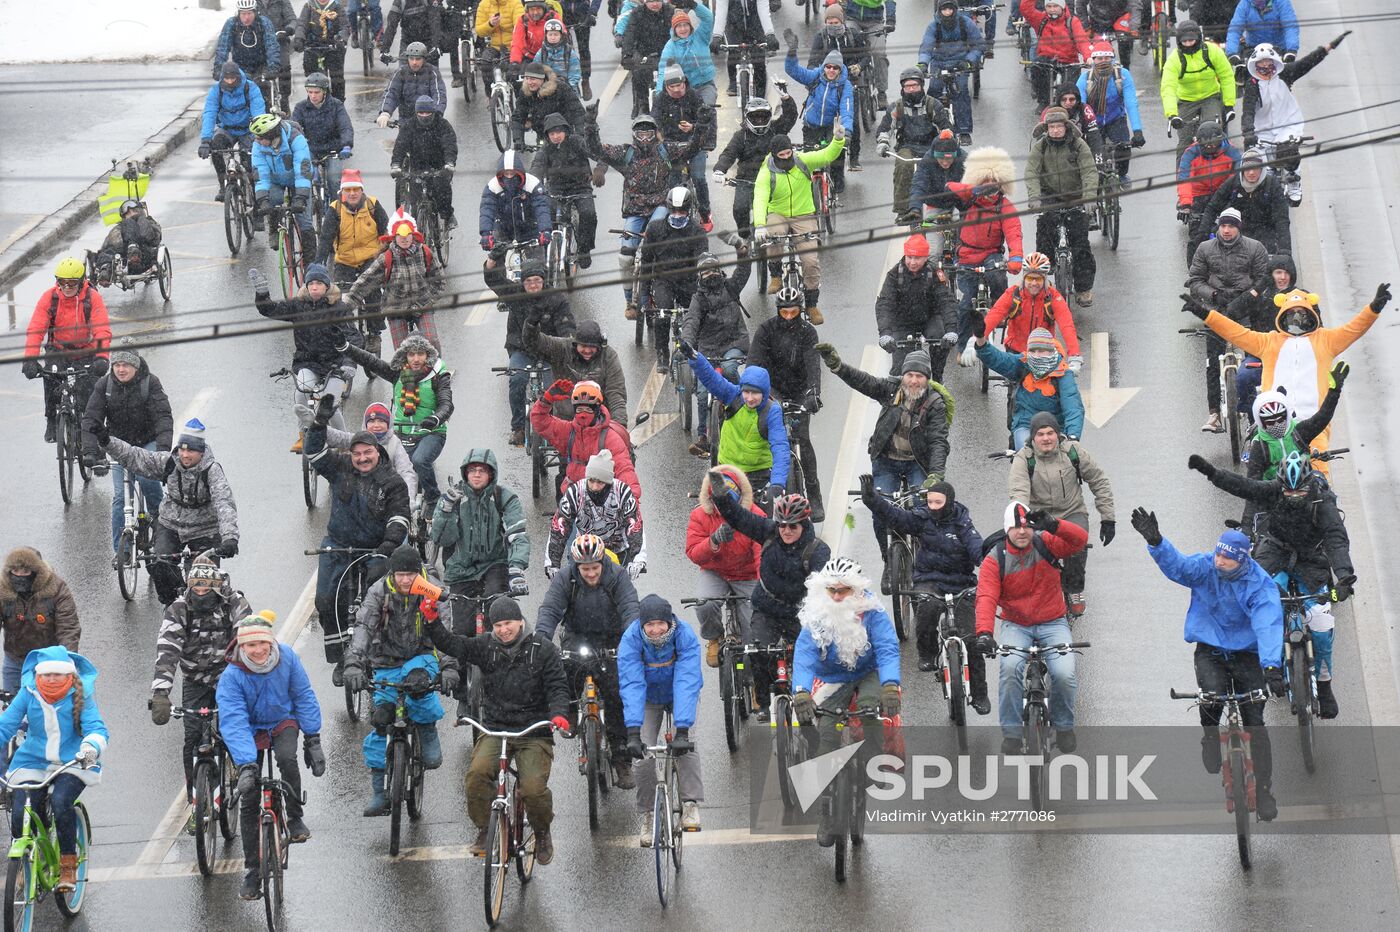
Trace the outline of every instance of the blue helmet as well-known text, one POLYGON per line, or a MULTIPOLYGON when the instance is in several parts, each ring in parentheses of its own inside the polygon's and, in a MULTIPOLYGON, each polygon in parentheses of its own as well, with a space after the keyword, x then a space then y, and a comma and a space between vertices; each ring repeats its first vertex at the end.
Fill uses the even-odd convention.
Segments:
POLYGON ((1279 475, 1285 492, 1291 492, 1301 491, 1305 489, 1313 472, 1309 455, 1294 450, 1288 454, 1279 468, 1279 475))

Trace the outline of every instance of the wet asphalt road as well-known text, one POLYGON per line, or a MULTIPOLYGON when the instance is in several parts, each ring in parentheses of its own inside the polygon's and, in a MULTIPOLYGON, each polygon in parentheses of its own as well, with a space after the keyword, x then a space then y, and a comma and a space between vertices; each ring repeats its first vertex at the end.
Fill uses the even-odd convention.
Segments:
MULTIPOLYGON (((1087 927, 1195 927, 1283 920, 1288 928, 1331 924, 1341 907, 1356 928, 1390 928, 1400 901, 1391 849, 1385 836, 1256 837, 1254 872, 1242 878, 1229 836, 879 836, 860 851, 850 883, 833 889, 830 856, 808 840, 773 840, 748 835, 748 752, 725 753, 714 677, 708 669, 699 734, 707 787, 703 833, 690 839, 677 902, 664 921, 681 929, 747 923, 782 928, 813 921, 861 928, 908 922, 942 928, 974 917, 997 928, 1042 922, 1087 927), (963 893, 962 908, 928 909, 944 891, 963 893)), ((1082 382, 1137 390, 1113 416, 1085 431, 1084 443, 1108 469, 1118 504, 1119 538, 1091 552, 1086 615, 1075 632, 1095 645, 1080 662, 1080 724, 1188 724, 1195 719, 1166 692, 1192 683, 1190 648, 1179 639, 1186 595, 1159 576, 1126 519, 1137 503, 1157 509, 1165 534, 1184 549, 1205 549, 1236 505, 1183 468, 1194 450, 1224 466, 1228 441, 1196 432, 1204 415, 1198 342, 1176 335, 1183 252, 1169 192, 1161 188, 1126 200, 1122 244, 1115 255, 1095 241, 1099 270, 1095 307, 1074 312, 1087 357, 1082 382)), ((0 539, 39 546, 75 590, 84 622, 83 649, 102 669, 102 707, 113 736, 104 783, 84 796, 95 815, 94 884, 79 928, 127 929, 156 915, 171 927, 258 928, 262 906, 236 901, 237 860, 210 881, 196 876, 193 841, 171 830, 179 791, 179 725, 157 730, 144 711, 160 607, 150 590, 129 605, 121 601, 109 568, 108 483, 97 480, 66 510, 58 502, 37 389, 13 369, 0 392, 10 403, 11 441, 0 464, 0 539)), ((347 722, 313 628, 300 643, 326 712, 327 777, 307 782, 312 843, 294 848, 287 890, 293 929, 369 928, 400 922, 427 928, 480 923, 480 865, 463 857, 470 830, 461 803, 466 741, 446 729, 447 763, 428 778, 429 812, 406 832, 406 855, 387 860, 388 821, 360 818, 368 783, 359 752, 363 729, 347 722)), ((243 551, 229 568, 254 605, 289 616, 315 565, 300 552, 320 541, 327 509, 302 506, 288 388, 265 377, 290 359, 287 335, 262 335, 153 349, 148 355, 180 418, 199 416, 238 496, 243 551)), ((209 169, 188 145, 160 168, 149 199, 175 258, 175 300, 164 308, 154 291, 104 293, 119 330, 159 339, 198 325, 256 320, 245 271, 276 266, 263 240, 229 260, 209 169)), ((588 835, 582 783, 561 743, 555 769, 556 859, 520 898, 512 885, 505 921, 512 928, 555 927, 587 920, 614 928, 658 921, 649 853, 637 849, 630 793, 613 796, 597 836, 588 835)), ((654 410, 653 426, 638 433, 651 568, 639 587, 677 600, 692 593, 692 570, 681 554, 685 516, 702 473, 677 425, 670 384, 649 384, 651 353, 632 346, 616 286, 577 292, 575 312, 601 321, 625 360, 633 409, 654 410)), ((1374 205, 1322 162, 1309 169, 1309 199, 1293 216, 1303 278, 1345 315, 1368 299, 1385 254, 1362 220, 1374 205), (1357 259, 1312 285, 1334 248, 1357 259)), ((504 385, 488 369, 504 363, 504 319, 489 306, 438 315, 459 398, 440 475, 472 445, 496 448, 506 482, 522 490, 529 479, 523 452, 508 447, 504 385)), ((984 457, 999 446, 1003 395, 978 395, 970 370, 951 368, 946 379, 958 402, 948 473, 984 534, 996 529, 1005 502, 1004 467, 984 457)), ((1343 724, 1396 720, 1384 609, 1373 593, 1340 610, 1336 662, 1343 724)), ((822 335, 854 362, 874 343, 873 298, 896 247, 877 241, 825 256, 822 335)), ((464 148, 454 186, 460 219, 448 272, 466 299, 481 292, 474 226, 478 194, 497 158, 480 101, 466 108, 458 96, 448 110, 464 148)), ((1033 110, 1012 51, 988 65, 974 141, 1005 146, 1022 166, 1033 110)), ((1313 114, 1348 108, 1348 91, 1393 98, 1394 82, 1370 68, 1394 25, 1381 24, 1326 65, 1304 106, 1313 114)), ((850 472, 832 489, 832 469, 843 446, 863 460, 862 406, 848 432, 848 390, 828 375, 824 410, 812 424, 831 526, 839 521, 850 472)), ((356 157, 371 194, 388 195, 387 156, 393 133, 373 128, 383 71, 368 83, 352 74, 348 102, 357 127, 356 157)), ((866 145, 866 172, 853 175, 840 229, 893 232, 885 207, 891 170, 866 145)), ((1361 568, 1372 560, 1366 530, 1395 511, 1369 491, 1384 479, 1363 469, 1364 506, 1350 465, 1335 471, 1361 568)), ((1148 65, 1135 58, 1149 147, 1133 164, 1138 179, 1170 170, 1169 148, 1148 65)), ((905 650, 906 721, 943 723, 936 687, 905 650)), ((1347 408, 1363 413, 1395 377, 1380 371, 1372 345, 1356 355, 1347 408)), ((856 504, 845 552, 879 570, 867 512, 856 504)), ((16 287, 11 319, 22 329, 49 273, 41 270, 16 287)), ((545 584, 538 566, 546 532, 545 503, 533 507, 532 607, 545 584)), ((598 199, 601 230, 616 222, 621 178, 612 172, 598 199)), ((602 118, 605 141, 626 137, 628 88, 602 118)), ((1338 424, 1337 444, 1375 441, 1377 422, 1338 424)), ((614 240, 601 234, 594 274, 612 278, 614 240)), ((916 45, 925 13, 902 20, 897 44, 916 45)), ((378 383, 354 389, 351 411, 386 394, 378 383)), ((1385 177, 1394 151, 1380 150, 1372 164, 1347 167, 1385 177)), ((1369 340, 1393 348, 1396 332, 1383 321, 1369 340)), ((716 195, 718 229, 728 228, 727 191, 716 195)), ((614 65, 598 62, 594 91, 601 92, 614 65)), ((101 233, 93 224, 74 248, 95 247, 101 233)), ((606 38, 594 31, 595 55, 611 60, 606 38)), ((1327 25, 1307 34, 1309 44, 1333 34, 1327 25)), ((780 22, 801 23, 790 7, 780 22)), ((1277 788, 1287 817, 1287 786, 1277 788)))

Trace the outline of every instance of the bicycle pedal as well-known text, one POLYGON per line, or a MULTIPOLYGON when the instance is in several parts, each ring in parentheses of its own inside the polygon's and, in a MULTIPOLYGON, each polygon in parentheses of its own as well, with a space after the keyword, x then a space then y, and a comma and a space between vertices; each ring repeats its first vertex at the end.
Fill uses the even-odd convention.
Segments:
POLYGON ((681 830, 686 833, 698 833, 702 831, 701 827, 695 826, 697 827, 683 827, 681 830))

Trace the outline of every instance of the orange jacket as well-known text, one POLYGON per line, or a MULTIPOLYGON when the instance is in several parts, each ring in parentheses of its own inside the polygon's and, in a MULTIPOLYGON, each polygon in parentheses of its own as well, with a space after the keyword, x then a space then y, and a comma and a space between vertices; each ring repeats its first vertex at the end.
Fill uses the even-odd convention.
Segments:
POLYGON ((85 280, 74 298, 65 298, 56 285, 43 293, 39 298, 28 326, 25 351, 25 358, 37 358, 45 345, 67 350, 84 350, 105 358, 111 341, 111 333, 107 309, 99 292, 85 280), (83 308, 85 299, 90 300, 90 316, 85 316, 83 308))
POLYGON ((989 335, 1004 320, 1008 321, 1004 345, 1007 351, 1017 354, 1024 353, 1030 332, 1037 328, 1044 328, 1054 333, 1058 325, 1067 353, 1071 356, 1082 356, 1072 314, 1063 296, 1047 282, 1039 294, 1033 296, 1022 286, 1009 287, 995 303, 986 317, 986 331, 989 335))

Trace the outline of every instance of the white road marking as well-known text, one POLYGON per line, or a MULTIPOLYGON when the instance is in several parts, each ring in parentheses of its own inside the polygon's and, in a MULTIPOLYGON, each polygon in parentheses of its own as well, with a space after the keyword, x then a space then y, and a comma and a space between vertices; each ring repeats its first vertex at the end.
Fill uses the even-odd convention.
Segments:
POLYGON ((620 65, 612 75, 599 97, 598 119, 600 122, 617 96, 622 85, 628 77, 628 73, 620 65))
POLYGON ((28 217, 16 230, 0 243, 0 253, 4 252, 26 235, 48 216, 47 214, 35 214, 28 217))
POLYGON ((1091 336, 1091 363, 1088 388, 1080 387, 1084 400, 1086 418, 1097 428, 1101 428, 1138 393, 1138 388, 1112 387, 1109 342, 1110 333, 1105 332, 1094 332, 1091 336))
POLYGON ((679 414, 675 412, 653 413, 648 421, 633 431, 631 435, 634 445, 639 447, 654 437, 671 424, 679 420, 679 414))
POLYGON ((212 401, 220 393, 220 389, 210 386, 206 386, 198 391, 182 413, 177 423, 177 428, 181 427, 193 418, 199 417, 202 419, 207 416, 207 412, 212 401))

